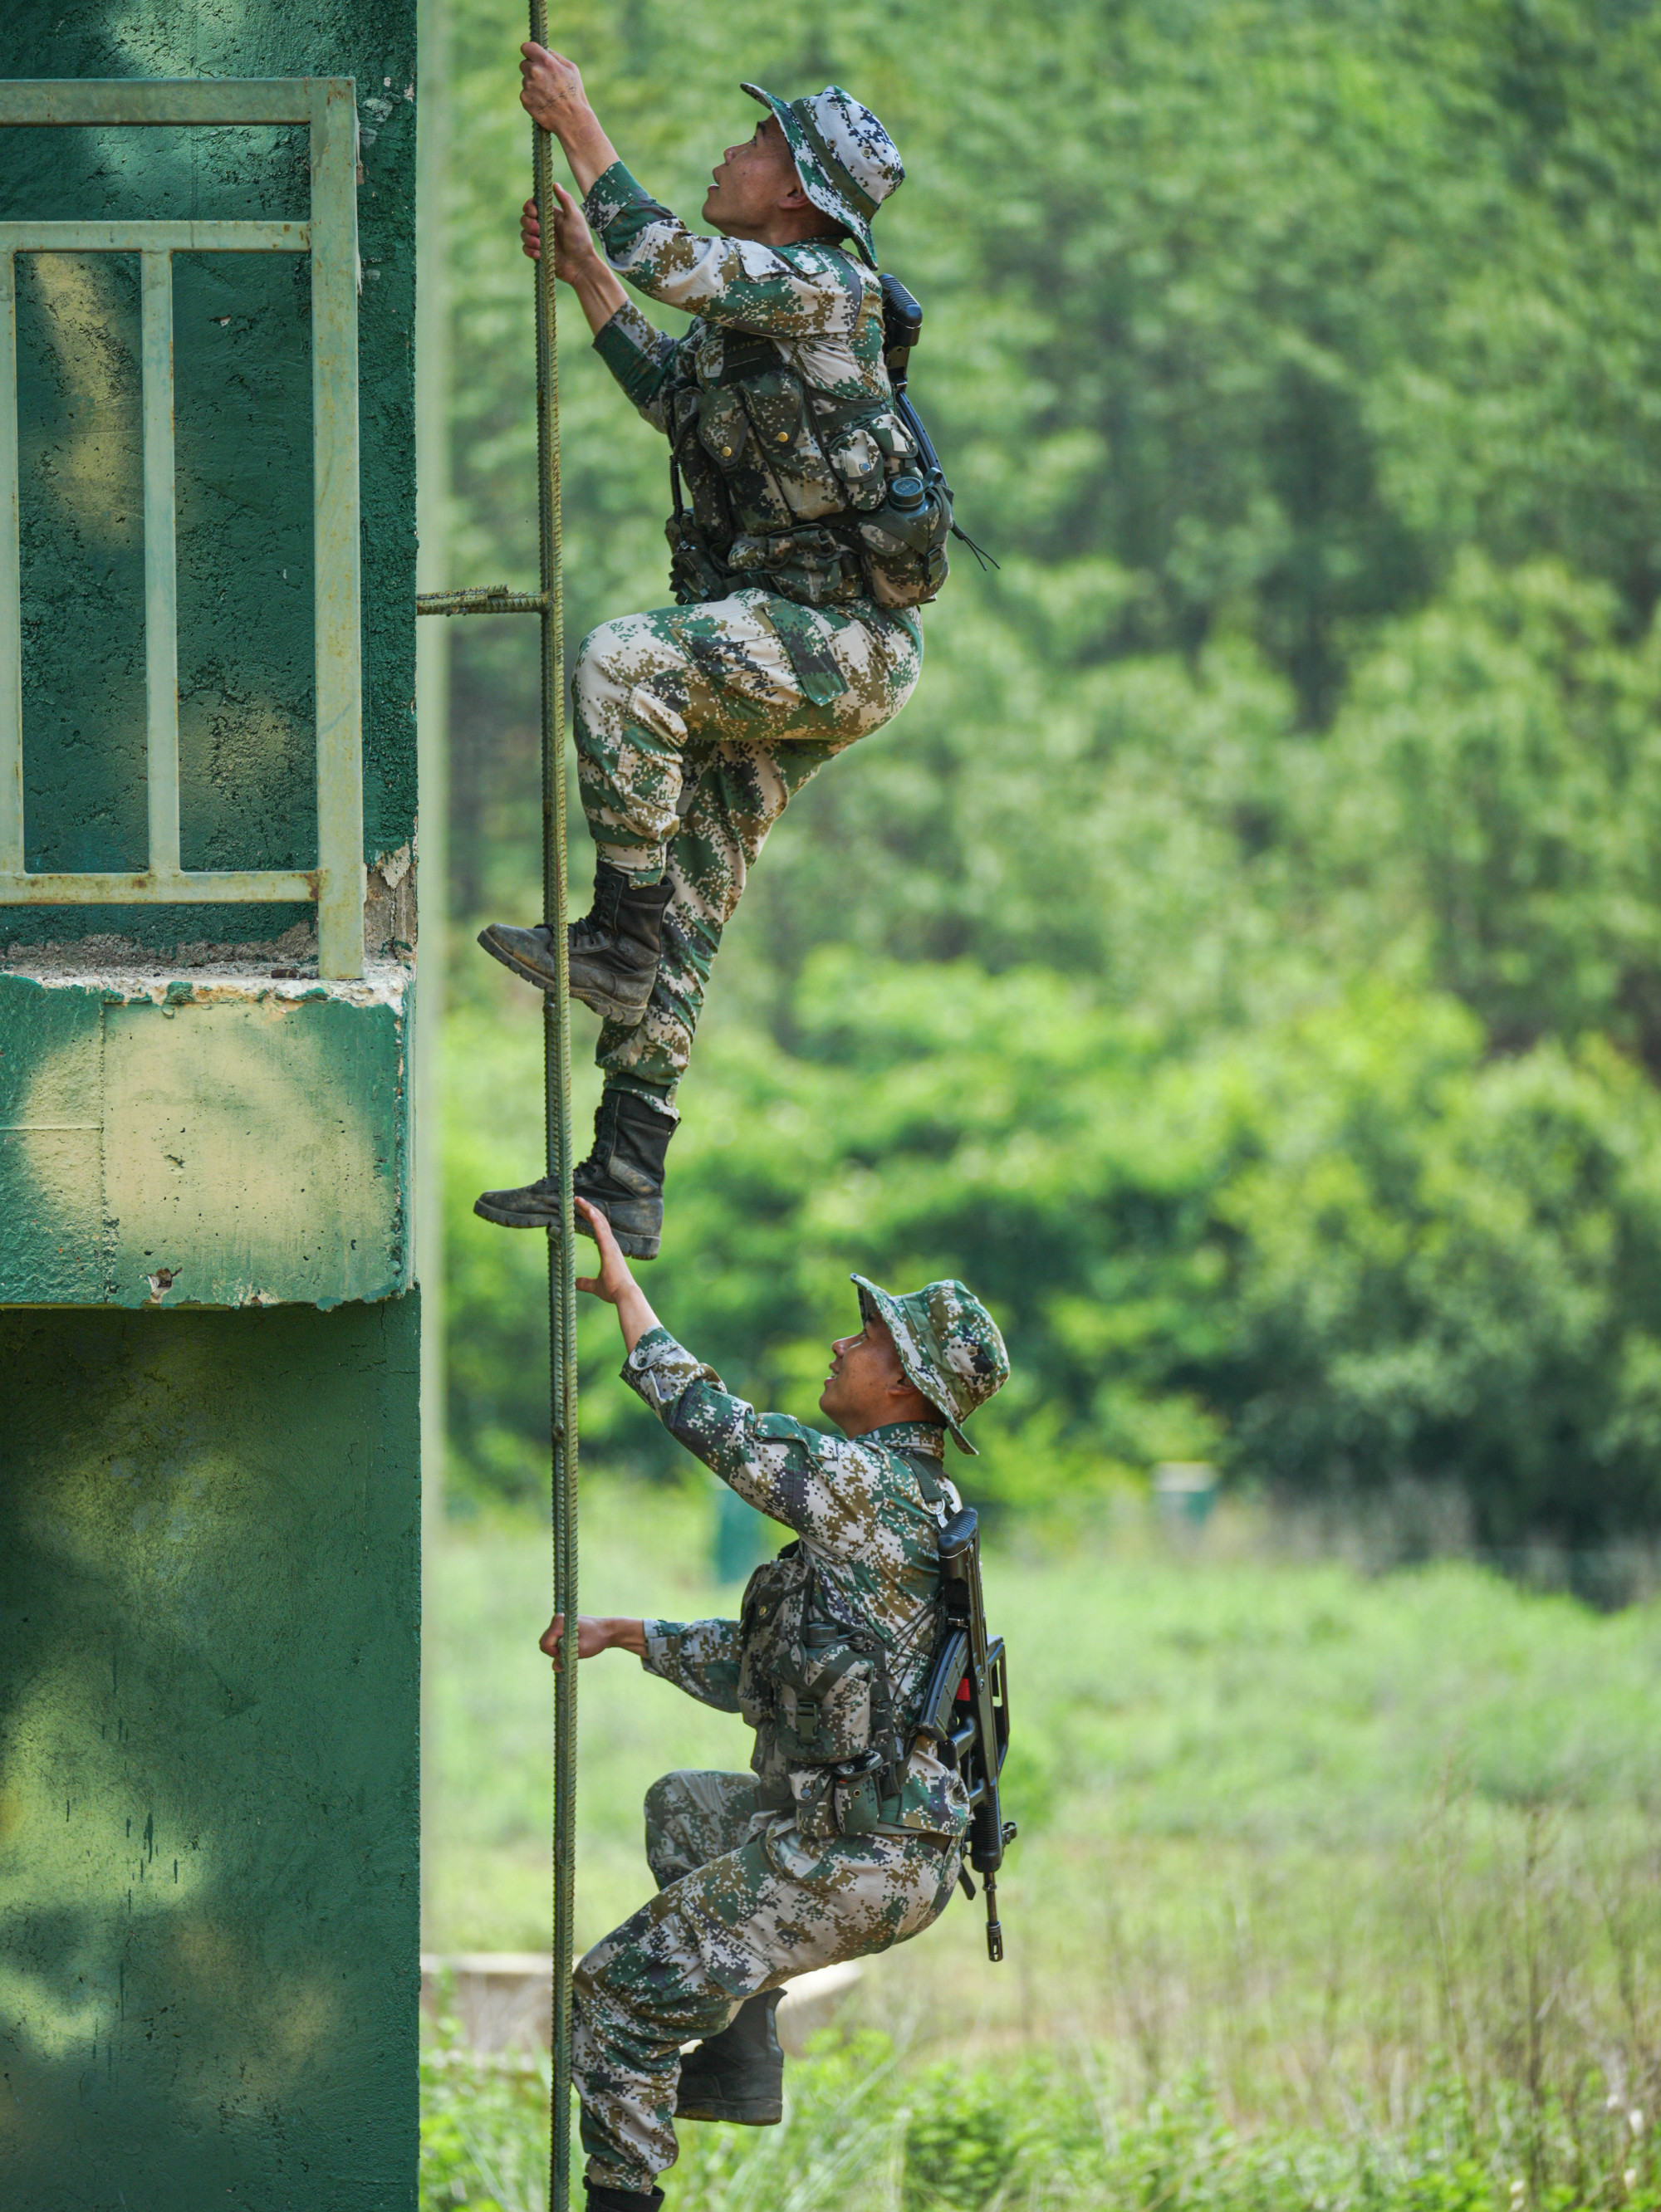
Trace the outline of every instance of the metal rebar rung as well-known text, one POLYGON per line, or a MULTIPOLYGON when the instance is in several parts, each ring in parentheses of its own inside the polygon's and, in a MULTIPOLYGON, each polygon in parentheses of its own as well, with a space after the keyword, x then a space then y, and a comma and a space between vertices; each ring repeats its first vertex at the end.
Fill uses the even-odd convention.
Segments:
POLYGON ((416 605, 418 616, 464 614, 544 613, 547 608, 546 593, 517 592, 504 586, 468 587, 449 592, 419 594, 416 605))

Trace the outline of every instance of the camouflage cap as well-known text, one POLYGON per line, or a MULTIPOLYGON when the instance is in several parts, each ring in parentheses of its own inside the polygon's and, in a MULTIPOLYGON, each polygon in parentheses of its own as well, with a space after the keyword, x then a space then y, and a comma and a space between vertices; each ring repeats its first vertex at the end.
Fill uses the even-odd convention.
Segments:
POLYGON ((944 1417, 953 1439, 964 1452, 975 1456, 976 1449, 963 1433, 961 1423, 1001 1388, 1009 1375, 1008 1355, 1000 1332, 988 1310, 960 1281, 951 1279, 930 1283, 916 1292, 895 1297, 855 1273, 850 1278, 858 1291, 863 1316, 879 1317, 889 1329, 907 1378, 944 1417))
POLYGON ((751 82, 739 88, 772 112, 787 137, 804 192, 814 204, 844 225, 866 261, 874 269, 877 262, 869 224, 881 203, 903 182, 905 172, 897 148, 875 115, 837 85, 793 102, 785 102, 751 82))

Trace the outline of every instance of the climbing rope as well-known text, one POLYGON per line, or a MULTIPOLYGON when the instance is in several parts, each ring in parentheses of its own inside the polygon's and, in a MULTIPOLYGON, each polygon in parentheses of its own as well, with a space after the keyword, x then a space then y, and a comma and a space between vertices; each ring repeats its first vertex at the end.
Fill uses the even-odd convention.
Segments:
MULTIPOLYGON (((575 1854, 578 1584, 577 1477, 578 1452, 567 925, 566 803, 562 553, 555 249, 559 213, 552 186, 552 142, 549 132, 533 125, 533 179, 542 246, 536 273, 541 684, 541 755, 545 914, 556 950, 557 989, 545 996, 545 1095, 547 1172, 558 1180, 560 1231, 549 1237, 553 1605, 568 1623, 565 1664, 555 1673, 550 2212, 568 2212, 570 2164, 571 1998, 575 1854)), ((530 0, 530 38, 540 46, 548 45, 545 0, 530 0)))
MULTIPOLYGON (((548 1270, 550 1338, 553 1609, 565 1615, 571 1661, 554 1674, 550 2212, 569 2212, 571 2154, 571 1966, 573 1955, 577 1670, 575 1662, 578 1593, 578 1443, 567 932, 567 834, 559 416, 554 245, 559 214, 552 187, 552 141, 549 133, 532 124, 532 175, 543 248, 535 266, 539 589, 532 594, 496 586, 423 595, 416 602, 419 614, 536 613, 539 618, 544 915, 556 949, 557 988, 544 996, 544 1067, 546 1169, 560 1192, 559 1229, 549 1234, 548 1270)), ((529 0, 529 36, 538 45, 548 45, 545 0, 529 0)))

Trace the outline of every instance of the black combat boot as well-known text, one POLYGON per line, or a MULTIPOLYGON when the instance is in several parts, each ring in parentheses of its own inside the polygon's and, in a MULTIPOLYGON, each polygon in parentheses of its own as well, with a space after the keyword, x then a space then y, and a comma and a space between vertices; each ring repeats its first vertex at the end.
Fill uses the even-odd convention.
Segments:
MULTIPOLYGON (((574 1195, 587 1199, 606 1215, 623 1253, 646 1261, 658 1255, 661 1237, 666 1153, 678 1122, 632 1093, 607 1087, 596 1113, 594 1145, 589 1155, 573 1172, 574 1195)), ((557 1181, 546 1176, 521 1188, 486 1191, 476 1200, 474 1212, 486 1220, 511 1228, 558 1228, 559 1195, 557 1181)), ((575 1219, 580 1234, 591 1233, 580 1213, 575 1219)))
POLYGON ((757 2126, 780 2124, 782 2118, 783 2053, 776 2035, 775 2017, 782 1990, 773 1990, 746 1999, 728 2027, 716 2036, 705 2039, 682 2057, 675 2118, 757 2126))
POLYGON ((589 2182, 585 2179, 583 2185, 589 2212, 659 2212, 664 2202, 664 2191, 655 2187, 648 2192, 629 2191, 589 2182))
MULTIPOLYGON (((632 1027, 642 1019, 658 974, 664 913, 673 894, 667 877, 657 885, 638 886, 629 875, 602 860, 597 864, 593 902, 589 915, 568 925, 569 993, 603 1017, 632 1027)), ((478 941, 490 955, 548 994, 557 990, 555 941, 546 923, 528 929, 492 923, 480 933, 478 941)))

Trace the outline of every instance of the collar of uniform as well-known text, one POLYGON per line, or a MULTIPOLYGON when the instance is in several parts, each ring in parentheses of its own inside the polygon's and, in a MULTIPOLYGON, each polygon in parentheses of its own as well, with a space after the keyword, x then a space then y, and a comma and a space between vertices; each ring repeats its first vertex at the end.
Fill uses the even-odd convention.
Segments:
POLYGON ((889 1449, 922 1451, 944 1460, 945 1428, 939 1424, 920 1421, 903 1421, 880 1425, 862 1434, 855 1442, 874 1443, 889 1449))

